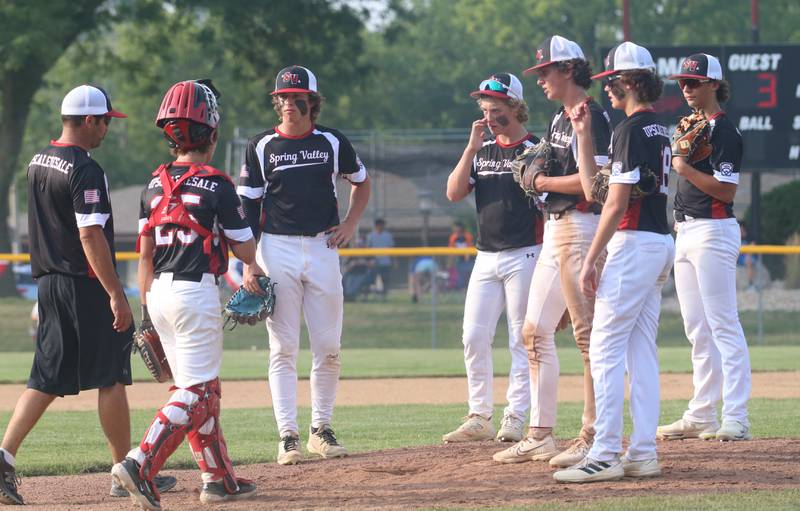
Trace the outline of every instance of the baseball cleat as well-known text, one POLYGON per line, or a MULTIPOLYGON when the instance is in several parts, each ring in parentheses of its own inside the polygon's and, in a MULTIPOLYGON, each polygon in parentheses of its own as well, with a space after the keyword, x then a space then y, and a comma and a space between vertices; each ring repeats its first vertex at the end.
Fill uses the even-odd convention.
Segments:
POLYGON ((657 458, 653 458, 639 461, 633 461, 629 460, 626 453, 621 459, 625 477, 653 477, 661 475, 661 470, 657 458))
POLYGON ((518 442, 522 440, 525 435, 525 425, 524 418, 511 413, 506 413, 501 422, 501 427, 497 434, 496 439, 501 442, 518 442))
MULTIPOLYGON (((168 491, 175 487, 177 483, 177 479, 175 477, 166 475, 157 475, 153 481, 159 493, 163 493, 168 491)), ((118 484, 116 480, 112 477, 112 486, 109 495, 113 497, 129 497, 130 495, 128 491, 122 486, 118 484)))
POLYGON ((493 460, 502 463, 520 463, 530 461, 546 461, 553 457, 558 451, 552 435, 548 434, 544 439, 536 439, 527 437, 510 447, 493 455, 493 460))
POLYGON ((583 483, 607 481, 618 480, 623 478, 625 474, 624 469, 620 460, 616 459, 606 462, 596 461, 586 456, 582 462, 570 468, 557 471, 552 475, 557 482, 564 483, 583 483))
POLYGON ((22 497, 18 492, 18 487, 20 483, 20 478, 16 473, 15 469, 5 458, 2 452, 0 452, 0 503, 11 505, 24 505, 24 501, 22 497))
POLYGON ((237 478, 237 490, 231 494, 226 489, 223 481, 204 483, 199 499, 203 504, 209 504, 235 500, 242 500, 256 496, 256 486, 254 482, 241 478, 237 478))
POLYGON ((549 462, 550 466, 554 468, 567 468, 579 463, 588 455, 591 445, 585 439, 578 437, 571 442, 567 449, 551 458, 549 462))
POLYGON ((749 431, 749 426, 737 421, 723 421, 722 425, 716 432, 716 439, 722 441, 729 441, 750 440, 752 437, 749 431))
POLYGON ((330 425, 324 424, 317 428, 311 427, 310 432, 309 439, 307 443, 307 449, 309 453, 317 455, 325 459, 332 458, 343 457, 347 455, 347 451, 344 446, 339 444, 330 425))
POLYGON ((141 478, 139 473, 140 465, 132 458, 126 457, 123 461, 114 465, 111 472, 116 484, 125 488, 129 493, 132 501, 146 511, 161 511, 160 499, 156 489, 154 491, 153 483, 141 478))
POLYGON ((697 438, 708 440, 715 438, 719 425, 715 422, 699 423, 686 420, 682 418, 671 424, 657 427, 656 437, 662 440, 675 440, 697 438))
POLYGON ((464 418, 463 424, 455 430, 447 434, 443 435, 443 442, 448 443, 467 442, 472 441, 493 440, 495 437, 495 431, 490 418, 489 419, 477 414, 471 414, 464 418))
POLYGON ((300 450, 300 441, 299 436, 291 435, 286 435, 279 440, 277 462, 280 465, 294 465, 302 461, 303 456, 300 450))

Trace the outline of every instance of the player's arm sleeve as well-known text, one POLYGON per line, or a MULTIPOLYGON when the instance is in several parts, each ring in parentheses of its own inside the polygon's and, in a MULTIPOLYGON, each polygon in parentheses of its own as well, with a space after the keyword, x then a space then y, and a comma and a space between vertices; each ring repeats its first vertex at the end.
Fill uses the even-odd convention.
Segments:
POLYGON ((249 140, 245 154, 245 162, 241 167, 238 185, 236 191, 241 199, 241 205, 246 221, 254 235, 258 237, 261 231, 260 224, 262 205, 262 200, 265 190, 265 170, 263 149, 260 156, 254 141, 249 140))
POLYGON ((723 183, 727 183, 738 185, 739 181, 741 163, 743 150, 741 137, 733 130, 715 133, 711 140, 713 148, 711 159, 714 178, 723 183))
POLYGON ((83 228, 98 225, 103 228, 111 215, 111 206, 106 177, 99 165, 92 161, 73 171, 70 177, 70 187, 77 226, 83 228))
POLYGON ((338 164, 339 173, 352 184, 357 185, 366 181, 368 177, 366 168, 350 142, 341 134, 336 137, 339 139, 338 164))
POLYGON ((609 158, 608 149, 610 144, 611 134, 610 122, 607 113, 601 110, 592 110, 591 122, 592 124, 592 139, 596 164, 601 167, 607 163, 609 158))
POLYGON ((609 184, 624 184, 633 185, 638 183, 640 179, 640 163, 646 160, 639 155, 637 148, 644 147, 644 141, 636 139, 636 131, 626 131, 620 133, 614 140, 612 146, 612 153, 610 156, 612 163, 609 184))
POLYGON ((220 191, 220 197, 217 214, 226 239, 232 242, 237 243, 245 242, 253 238, 253 232, 247 220, 245 211, 239 197, 231 184, 226 181, 222 183, 220 191))

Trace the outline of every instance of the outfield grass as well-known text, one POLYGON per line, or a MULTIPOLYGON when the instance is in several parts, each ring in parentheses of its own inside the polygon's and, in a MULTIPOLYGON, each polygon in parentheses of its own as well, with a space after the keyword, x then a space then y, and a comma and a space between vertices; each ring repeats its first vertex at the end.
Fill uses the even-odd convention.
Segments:
MULTIPOLYGON (((447 376, 466 376, 462 350, 450 349, 345 349, 342 353, 342 378, 434 377, 447 376)), ((252 350, 228 350, 224 352, 221 376, 222 380, 266 379, 268 364, 268 355, 266 349, 252 350)), ((751 364, 754 371, 800 371, 800 346, 757 346, 750 349, 751 364)), ((0 355, 0 383, 23 383, 27 381, 33 356, 33 352, 5 352, 0 355)), ((690 347, 667 346, 659 349, 661 373, 691 373, 690 347)), ((558 348, 561 374, 582 374, 582 360, 576 347, 558 348)), ((493 350, 495 375, 507 375, 510 367, 510 354, 507 349, 502 348, 493 350)), ((298 357, 298 372, 301 378, 308 378, 311 362, 311 352, 303 349, 298 357)), ((143 365, 139 356, 132 356, 133 378, 138 381, 150 381, 150 377, 143 365)))
MULTIPOLYGON (((339 439, 353 453, 384 449, 439 444, 442 434, 458 426, 465 412, 464 405, 406 405, 402 406, 342 406, 336 408, 334 423, 339 439)), ((27 475, 48 475, 103 471, 110 470, 109 454, 95 412, 47 412, 26 440, 17 457, 21 473, 27 475)), ((259 463, 275 461, 278 437, 271 408, 226 410, 223 405, 222 422, 231 457, 235 463, 259 463)), ((796 425, 800 422, 800 406, 797 400, 753 399, 750 405, 752 432, 755 437, 798 437, 796 425)), ((582 405, 578 403, 559 404, 559 415, 556 436, 568 438, 580 429, 582 405)), ((152 420, 154 411, 134 410, 132 414, 132 439, 137 443, 152 420)), ((676 420, 685 408, 686 401, 662 401, 662 422, 676 420)), ((168 467, 194 467, 187 447, 178 450, 168 463, 168 467)), ((299 417, 304 439, 309 426, 310 409, 301 407, 299 417)), ((0 416, 0 428, 4 430, 11 412, 2 412, 0 416)), ((630 430, 630 422, 626 419, 626 435, 630 430)), ((495 413, 502 416, 502 408, 497 406, 495 413)))
MULTIPOLYGON (((343 334, 343 343, 346 348, 375 348, 392 349, 431 348, 431 308, 429 300, 418 304, 411 304, 403 293, 396 292, 387 303, 373 302, 345 303, 343 334)), ((0 351, 31 351, 35 347, 29 336, 31 302, 19 299, 3 298, 0 302, 0 324, 3 328, 0 338, 0 351)), ((463 317, 463 294, 449 294, 442 296, 437 307, 437 348, 459 348, 461 344, 461 324, 463 317)), ((800 345, 800 314, 784 311, 764 311, 764 345, 800 345)), ((266 348, 266 329, 262 324, 254 327, 238 327, 234 331, 225 333, 226 347, 236 349, 266 348)), ((659 344, 663 346, 683 346, 687 344, 680 314, 666 312, 661 315, 659 334, 659 344)), ((756 338, 757 315, 752 311, 743 311, 740 315, 745 332, 753 345, 756 338)), ((498 345, 507 344, 506 322, 502 318, 497 328, 496 341, 498 345)), ((569 332, 563 331, 557 335, 557 345, 565 347, 575 344, 569 332)), ((309 346, 304 327, 301 346, 309 346)), ((138 318, 138 302, 132 299, 131 303, 138 318)))

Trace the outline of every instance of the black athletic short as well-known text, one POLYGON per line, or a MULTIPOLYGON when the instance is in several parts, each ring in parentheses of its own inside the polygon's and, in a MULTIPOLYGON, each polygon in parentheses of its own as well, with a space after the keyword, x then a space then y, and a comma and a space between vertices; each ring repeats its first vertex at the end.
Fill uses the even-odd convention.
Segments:
POLYGON ((113 328, 113 314, 110 307, 109 298, 98 279, 51 274, 38 278, 39 324, 37 331, 36 351, 27 387, 49 394, 62 396, 78 394, 82 390, 110 387, 117 383, 132 384, 130 357, 134 329, 133 325, 125 332, 116 332, 113 328))

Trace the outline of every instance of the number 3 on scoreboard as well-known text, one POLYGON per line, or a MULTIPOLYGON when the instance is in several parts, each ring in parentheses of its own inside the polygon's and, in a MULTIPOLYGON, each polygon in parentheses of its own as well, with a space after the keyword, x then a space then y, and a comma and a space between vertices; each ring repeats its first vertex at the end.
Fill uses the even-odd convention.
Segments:
POLYGON ((660 187, 659 192, 668 195, 668 179, 671 168, 671 162, 672 158, 671 147, 668 145, 662 148, 662 175, 660 181, 660 187))

